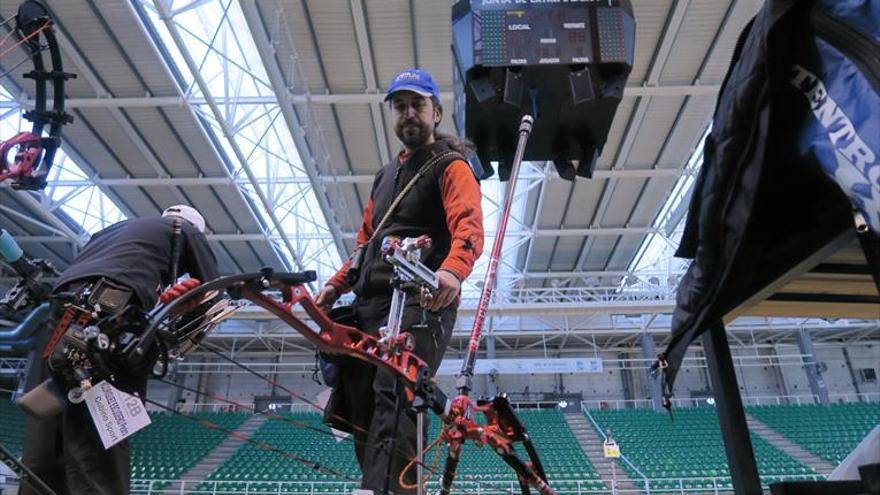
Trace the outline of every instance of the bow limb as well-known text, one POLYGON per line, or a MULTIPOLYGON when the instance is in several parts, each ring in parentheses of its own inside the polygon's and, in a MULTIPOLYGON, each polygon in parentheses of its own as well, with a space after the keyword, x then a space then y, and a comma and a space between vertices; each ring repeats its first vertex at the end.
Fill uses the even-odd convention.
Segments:
MULTIPOLYGON (((376 338, 362 332, 356 328, 338 324, 330 320, 316 305, 304 285, 315 279, 314 272, 294 273, 275 273, 265 270, 264 272, 222 277, 197 287, 151 312, 151 326, 146 330, 142 340, 149 343, 153 334, 158 334, 172 349, 185 344, 193 344, 177 333, 177 329, 168 327, 165 322, 174 317, 176 308, 187 304, 206 293, 215 290, 226 290, 234 299, 246 299, 270 312, 293 328, 323 351, 351 356, 388 369, 402 378, 411 389, 425 373, 418 371, 427 369, 427 365, 413 353, 402 349, 397 353, 381 349, 376 338), (300 304, 321 330, 317 332, 292 312, 295 304, 300 304), (283 296, 281 302, 263 292, 272 289, 280 290, 283 296)), ((312 402, 227 356, 206 342, 201 342, 201 347, 287 392, 301 400, 312 402)), ((364 432, 362 428, 344 421, 357 431, 364 432)))
POLYGON ((402 379, 409 388, 416 387, 420 369, 428 367, 426 363, 412 352, 403 348, 392 350, 383 348, 376 337, 365 333, 354 327, 339 324, 333 321, 317 306, 304 285, 291 286, 292 297, 289 302, 281 303, 261 293, 255 292, 247 287, 243 288, 242 295, 257 305, 267 310, 292 327, 323 351, 350 356, 387 369, 402 379), (301 319, 292 313, 292 309, 295 304, 301 305, 305 312, 318 327, 317 333, 301 319))
MULTIPOLYGON (((222 277, 202 285, 184 294, 151 313, 154 331, 159 331, 162 322, 172 316, 176 308, 189 302, 211 290, 225 290, 235 299, 245 299, 270 312, 295 330, 321 350, 333 354, 340 354, 356 358, 387 369, 400 378, 411 391, 427 384, 426 376, 428 365, 411 351, 402 346, 392 349, 380 344, 378 339, 353 327, 334 322, 317 306, 306 288, 306 284, 316 279, 314 272, 291 273, 276 273, 268 270, 263 272, 222 277), (305 313, 318 326, 317 331, 292 311, 296 305, 301 306, 305 313), (267 290, 279 290, 282 295, 281 301, 267 294, 267 290)), ((171 336, 173 340, 180 336, 171 336)))

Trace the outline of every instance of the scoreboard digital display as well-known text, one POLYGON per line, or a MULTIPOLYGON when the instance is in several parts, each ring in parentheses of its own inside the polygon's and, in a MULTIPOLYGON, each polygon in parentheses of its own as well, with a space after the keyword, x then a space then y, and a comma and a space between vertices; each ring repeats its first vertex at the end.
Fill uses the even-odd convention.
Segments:
POLYGON ((626 55, 621 26, 623 22, 621 10, 614 7, 616 2, 589 0, 558 1, 538 0, 472 0, 473 17, 474 63, 485 66, 506 66, 552 64, 585 64, 597 62, 625 62, 626 55))
POLYGON ((485 178, 494 173, 495 162, 501 179, 506 181, 513 161, 519 122, 525 112, 535 118, 524 160, 552 161, 561 178, 572 180, 577 176, 591 177, 601 153, 633 64, 636 27, 630 0, 458 0, 452 5, 454 118, 458 133, 474 143, 477 155, 469 160, 479 176, 485 178))

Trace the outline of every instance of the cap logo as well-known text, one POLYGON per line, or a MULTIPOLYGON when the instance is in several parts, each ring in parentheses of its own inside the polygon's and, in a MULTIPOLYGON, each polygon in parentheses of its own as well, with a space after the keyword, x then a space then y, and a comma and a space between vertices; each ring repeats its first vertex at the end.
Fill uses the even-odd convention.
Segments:
POLYGON ((410 72, 403 72, 397 76, 396 81, 399 81, 404 79, 421 80, 420 76, 416 73, 410 72))

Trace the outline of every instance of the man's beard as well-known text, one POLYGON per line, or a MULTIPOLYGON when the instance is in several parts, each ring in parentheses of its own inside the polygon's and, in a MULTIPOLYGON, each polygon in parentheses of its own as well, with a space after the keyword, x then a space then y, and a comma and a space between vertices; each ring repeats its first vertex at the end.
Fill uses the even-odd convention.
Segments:
POLYGON ((425 144, 433 134, 433 127, 419 122, 409 122, 402 124, 398 124, 395 128, 395 133, 402 143, 408 148, 413 149, 418 148, 425 144))

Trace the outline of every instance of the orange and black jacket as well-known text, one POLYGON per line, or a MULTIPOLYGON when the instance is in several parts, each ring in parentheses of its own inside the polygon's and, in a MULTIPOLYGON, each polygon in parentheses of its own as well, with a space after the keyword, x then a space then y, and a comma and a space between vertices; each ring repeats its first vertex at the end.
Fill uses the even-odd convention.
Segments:
POLYGON ((461 281, 469 276, 476 260, 482 253, 484 238, 480 188, 469 165, 459 153, 438 162, 420 178, 399 204, 380 232, 373 236, 375 229, 394 199, 424 164, 435 156, 451 150, 446 142, 442 140, 418 150, 409 156, 402 153, 398 158, 386 165, 376 174, 370 198, 365 208, 363 221, 355 242, 365 250, 358 279, 350 286, 346 283, 349 261, 327 282, 337 287, 340 293, 352 290, 361 297, 391 295, 392 267, 382 259, 380 251, 382 241, 386 236, 411 237, 427 234, 432 238, 433 247, 422 250, 422 262, 432 269, 449 271, 461 281))

